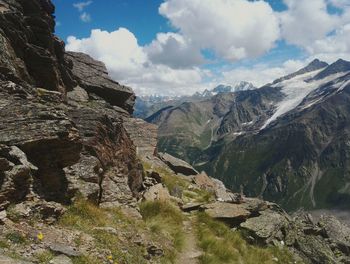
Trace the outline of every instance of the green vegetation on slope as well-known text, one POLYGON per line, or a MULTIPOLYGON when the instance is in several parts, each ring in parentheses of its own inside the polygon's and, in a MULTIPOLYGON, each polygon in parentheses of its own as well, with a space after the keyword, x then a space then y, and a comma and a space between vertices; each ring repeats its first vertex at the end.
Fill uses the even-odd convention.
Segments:
POLYGON ((181 211, 176 207, 170 203, 158 201, 152 202, 145 202, 140 205, 140 210, 143 217, 148 227, 153 233, 161 235, 167 237, 172 243, 172 247, 167 250, 164 258, 161 262, 168 263, 166 262, 175 263, 176 258, 177 254, 181 251, 184 245, 185 236, 182 225, 184 217, 181 211))

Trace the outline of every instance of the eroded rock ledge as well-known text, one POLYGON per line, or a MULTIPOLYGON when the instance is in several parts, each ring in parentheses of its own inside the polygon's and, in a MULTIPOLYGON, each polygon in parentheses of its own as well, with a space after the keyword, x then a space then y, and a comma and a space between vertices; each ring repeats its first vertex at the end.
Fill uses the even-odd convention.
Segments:
POLYGON ((9 203, 19 203, 26 200, 51 201, 68 204, 77 197, 85 197, 96 203, 115 203, 128 204, 134 202, 142 185, 142 166, 136 156, 136 150, 124 127, 124 119, 131 118, 135 97, 131 89, 109 79, 105 65, 82 53, 65 52, 64 43, 54 35, 54 7, 50 0, 0 0, 0 145, 0 209, 4 209, 9 203), (13 157, 14 148, 17 154, 13 157))

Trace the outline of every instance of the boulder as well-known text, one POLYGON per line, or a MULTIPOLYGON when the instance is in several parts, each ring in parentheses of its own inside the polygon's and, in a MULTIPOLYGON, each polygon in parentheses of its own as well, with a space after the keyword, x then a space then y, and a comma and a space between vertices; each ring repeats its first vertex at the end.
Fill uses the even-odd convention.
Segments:
POLYGON ((74 248, 68 245, 66 245, 54 243, 49 246, 49 249, 54 253, 59 254, 63 254, 69 257, 78 257, 82 255, 80 252, 79 252, 74 248))
POLYGON ((284 228, 288 226, 289 222, 285 215, 275 212, 271 210, 267 210, 260 213, 262 214, 257 217, 253 217, 248 219, 244 222, 240 224, 241 228, 246 230, 251 233, 257 238, 261 241, 262 240, 267 243, 272 239, 278 239, 283 240, 279 233, 284 228))
POLYGON ((125 118, 125 127, 128 134, 131 139, 136 147, 136 151, 138 156, 142 158, 148 156, 154 156, 157 152, 158 128, 156 125, 148 123, 141 119, 131 118, 125 118))
POLYGON ((84 88, 88 93, 92 93, 104 99, 104 100, 112 105, 118 106, 126 110, 130 113, 132 113, 135 99, 135 96, 131 88, 121 85, 108 77, 108 73, 105 65, 101 62, 95 60, 88 55, 83 53, 71 52, 66 52, 65 59, 70 62, 71 69, 74 77, 80 87, 84 88))
POLYGON ((4 224, 5 223, 7 218, 7 214, 5 210, 1 210, 3 211, 0 211, 0 224, 4 224))
POLYGON ((59 256, 55 256, 52 260, 51 259, 49 263, 52 264, 73 264, 72 260, 68 257, 64 255, 57 255, 59 256))
POLYGON ((241 203, 243 202, 243 198, 242 195, 228 191, 222 181, 215 179, 212 178, 212 180, 215 184, 215 188, 214 191, 216 199, 221 202, 228 202, 237 203, 241 203))
POLYGON ((165 153, 158 153, 158 157, 166 164, 177 174, 181 174, 189 176, 190 175, 195 175, 199 174, 191 165, 184 161, 180 159, 174 157, 169 154, 165 153))
POLYGON ((162 184, 158 184, 149 188, 143 195, 143 199, 146 201, 157 201, 155 200, 162 201, 170 201, 171 199, 171 197, 167 188, 163 187, 163 185, 162 184))
POLYGON ((216 219, 223 221, 231 226, 236 226, 243 222, 251 216, 251 212, 246 209, 245 207, 240 204, 227 203, 221 202, 216 202, 214 203, 206 204, 202 206, 201 207, 201 211, 202 210, 210 216, 216 219))
POLYGON ((27 160, 26 156, 21 150, 13 146, 9 147, 0 144, 0 158, 2 159, 2 163, 4 164, 0 170, 0 210, 5 208, 11 203, 15 203, 24 200, 27 195, 31 192, 31 188, 33 179, 32 176, 37 170, 37 168, 27 160))
POLYGON ((87 92, 82 88, 80 86, 76 86, 73 90, 67 93, 67 98, 68 100, 82 103, 90 101, 89 100, 89 96, 87 92))
POLYGON ((198 210, 205 204, 203 203, 186 203, 188 204, 183 204, 185 205, 181 206, 181 209, 185 212, 197 211, 198 210))
POLYGON ((195 175, 192 179, 193 183, 195 184, 200 188, 209 191, 215 192, 217 186, 215 182, 204 172, 200 172, 202 173, 195 175))

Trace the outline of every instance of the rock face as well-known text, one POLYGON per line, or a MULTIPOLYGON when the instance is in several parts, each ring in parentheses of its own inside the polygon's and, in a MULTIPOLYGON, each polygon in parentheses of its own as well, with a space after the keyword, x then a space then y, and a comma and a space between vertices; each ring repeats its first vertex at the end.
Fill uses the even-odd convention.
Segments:
POLYGON ((131 118, 135 97, 132 90, 117 83, 109 78, 104 65, 81 53, 65 53, 63 42, 53 35, 54 23, 54 7, 49 0, 0 0, 0 7, 0 142, 0 210, 6 208, 9 204, 18 203, 28 200, 70 203, 75 197, 83 196, 97 203, 111 202, 124 203, 133 202, 142 186, 143 175, 142 166, 136 156, 136 148, 125 130, 124 119, 131 118))
POLYGON ((177 158, 174 157, 169 154, 165 153, 159 153, 158 156, 163 162, 171 168, 174 172, 178 174, 178 173, 186 175, 197 175, 198 173, 193 167, 186 162, 177 158))
POLYGON ((36 0, 22 0, 18 1, 6 0, 1 0, 0 3, 0 44, 1 48, 0 61, 1 63, 0 72, 23 80, 32 85, 50 90, 59 91, 63 93, 74 87, 74 82, 64 59, 64 43, 53 34, 55 23, 53 15, 55 8, 49 0, 42 1, 36 0))
POLYGON ((125 109, 130 113, 132 113, 135 99, 135 96, 131 88, 123 86, 109 78, 107 70, 105 66, 102 62, 96 61, 86 54, 82 53, 70 52, 66 52, 65 59, 68 61, 73 73, 73 76, 79 85, 83 88, 89 93, 92 93, 100 97, 112 105, 118 106, 125 109))
POLYGON ((291 218, 286 214, 281 211, 279 212, 267 210, 262 212, 259 216, 248 219, 245 223, 241 223, 240 227, 249 233, 257 242, 275 245, 284 245, 292 249, 307 263, 346 263, 350 260, 349 255, 350 229, 333 217, 326 216, 321 218, 319 222, 315 222, 310 215, 304 213, 300 213, 291 218))
POLYGON ((137 156, 138 155, 142 157, 151 156, 157 154, 158 127, 156 125, 146 122, 141 119, 131 118, 125 119, 125 127, 131 139, 136 147, 137 156))

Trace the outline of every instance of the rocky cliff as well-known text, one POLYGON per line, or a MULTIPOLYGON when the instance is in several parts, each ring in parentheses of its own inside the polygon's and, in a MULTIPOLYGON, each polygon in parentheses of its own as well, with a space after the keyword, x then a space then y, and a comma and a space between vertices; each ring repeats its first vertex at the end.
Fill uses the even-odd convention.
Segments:
POLYGON ((135 95, 130 88, 120 85, 109 78, 105 66, 87 55, 78 53, 65 53, 64 43, 54 35, 54 7, 50 1, 39 0, 5 1, 0 1, 0 30, 1 48, 0 59, 1 63, 0 72, 0 129, 1 159, 0 174, 1 178, 0 205, 2 210, 10 203, 23 201, 35 197, 49 201, 69 203, 76 197, 82 195, 97 203, 113 202, 130 203, 141 187, 142 179, 142 167, 136 156, 136 150, 125 129, 123 119, 129 118, 133 110, 135 95))

